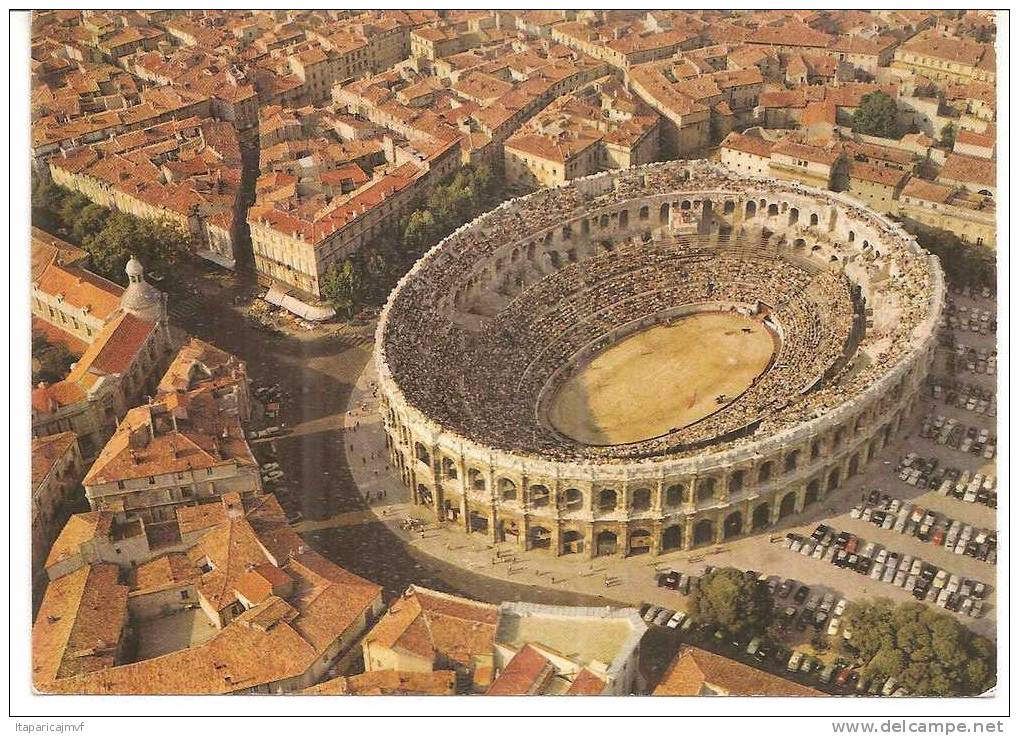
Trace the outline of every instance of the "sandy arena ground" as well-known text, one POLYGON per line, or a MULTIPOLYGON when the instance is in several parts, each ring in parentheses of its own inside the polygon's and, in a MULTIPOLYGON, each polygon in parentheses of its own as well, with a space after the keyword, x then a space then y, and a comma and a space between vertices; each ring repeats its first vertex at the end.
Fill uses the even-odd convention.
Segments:
POLYGON ((625 444, 652 438, 696 422, 724 408, 747 389, 769 365, 774 351, 773 337, 759 321, 733 313, 704 313, 687 316, 672 325, 661 325, 635 334, 601 353, 562 386, 550 407, 549 418, 554 428, 562 434, 589 445, 625 444))

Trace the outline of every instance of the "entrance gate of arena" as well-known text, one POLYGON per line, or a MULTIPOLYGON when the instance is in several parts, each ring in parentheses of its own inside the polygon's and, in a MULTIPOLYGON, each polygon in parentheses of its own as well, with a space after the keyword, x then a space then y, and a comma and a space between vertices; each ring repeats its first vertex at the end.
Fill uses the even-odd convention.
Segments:
POLYGON ((596 556, 610 556, 616 554, 618 545, 617 536, 614 532, 608 531, 602 531, 597 535, 596 542, 596 556))

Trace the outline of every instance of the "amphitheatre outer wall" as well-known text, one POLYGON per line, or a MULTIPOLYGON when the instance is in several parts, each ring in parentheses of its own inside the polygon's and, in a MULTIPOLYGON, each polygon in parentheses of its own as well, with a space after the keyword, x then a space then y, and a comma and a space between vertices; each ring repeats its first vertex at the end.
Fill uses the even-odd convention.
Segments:
MULTIPOLYGON (((400 291, 420 285, 431 269, 447 267, 456 244, 487 224, 487 214, 464 226, 427 253, 394 289, 379 321, 375 353, 389 457, 416 503, 431 508, 437 520, 498 541, 516 542, 522 549, 542 549, 551 554, 585 556, 657 554, 690 549, 772 529, 785 518, 817 503, 864 467, 894 437, 915 408, 936 348, 935 330, 945 296, 941 266, 898 225, 842 195, 784 182, 740 177, 705 162, 667 162, 619 172, 607 172, 567 183, 581 192, 585 205, 553 225, 514 233, 486 251, 457 276, 457 287, 435 294, 436 309, 451 314, 500 280, 513 252, 527 253, 528 260, 549 274, 569 248, 581 260, 595 253, 599 244, 693 232, 705 243, 752 232, 796 260, 842 269, 867 303, 866 333, 856 351, 872 377, 863 388, 836 394, 802 420, 765 421, 751 434, 701 447, 646 456, 555 457, 523 447, 500 447, 457 432, 435 420, 407 398, 388 358, 387 331, 400 310, 400 291), (640 177, 665 171, 681 183, 669 191, 641 194, 640 177), (915 310, 915 325, 891 346, 882 334, 907 309, 915 310), (906 283, 906 263, 923 265, 918 283, 906 283)), ((494 212, 540 206, 543 191, 501 204, 494 212)))

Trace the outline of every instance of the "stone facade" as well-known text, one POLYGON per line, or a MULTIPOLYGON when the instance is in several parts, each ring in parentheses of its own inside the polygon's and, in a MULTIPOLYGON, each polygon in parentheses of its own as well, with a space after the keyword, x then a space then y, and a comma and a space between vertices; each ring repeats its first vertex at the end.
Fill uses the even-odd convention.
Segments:
MULTIPOLYGON (((886 364, 876 378, 857 390, 835 391, 825 408, 814 410, 815 418, 731 440, 724 436, 697 451, 663 452, 640 460, 624 453, 589 460, 496 448, 445 427, 411 404, 388 365, 385 335, 396 292, 381 316, 376 355, 390 458, 418 504, 431 508, 437 520, 498 541, 514 541, 523 549, 546 549, 550 554, 587 556, 653 554, 710 545, 780 525, 782 519, 818 503, 862 470, 886 446, 914 410, 935 351, 934 331, 945 295, 940 267, 932 259, 918 296, 899 295, 915 301, 917 326, 905 340, 899 358, 886 364)), ((669 213, 695 213, 696 226, 710 242, 723 227, 737 233, 760 227, 780 234, 791 258, 828 260, 832 251, 843 253, 843 269, 875 310, 866 330, 884 331, 896 318, 871 279, 903 264, 894 258, 922 258, 922 252, 900 227, 846 197, 793 184, 747 178, 727 191, 705 191, 693 175, 688 189, 655 195, 618 197, 607 206, 574 212, 575 222, 560 222, 547 238, 540 232, 521 232, 478 263, 479 272, 513 249, 525 250, 529 240, 545 251, 564 247, 565 231, 588 232, 592 241, 611 236, 596 231, 604 226, 619 241, 655 223, 656 236, 676 223, 669 213), (859 263, 870 250, 879 250, 889 262, 864 266, 859 263)), ((618 179, 631 173, 600 174, 568 185, 601 193, 622 188, 618 179)), ((422 277, 426 267, 421 261, 400 286, 422 277)), ((443 243, 422 261, 442 257, 443 243)), ((577 257, 583 259, 589 252, 578 246, 577 257)), ((462 275, 470 285, 475 275, 462 275)))

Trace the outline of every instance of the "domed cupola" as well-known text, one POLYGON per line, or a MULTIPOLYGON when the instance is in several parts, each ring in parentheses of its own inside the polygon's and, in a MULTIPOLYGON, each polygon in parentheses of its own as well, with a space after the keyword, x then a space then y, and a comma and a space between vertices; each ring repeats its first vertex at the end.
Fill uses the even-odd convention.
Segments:
POLYGON ((162 311, 162 294, 145 280, 143 265, 132 255, 125 268, 129 283, 122 295, 121 302, 121 307, 123 311, 145 320, 153 322, 159 321, 162 311))

